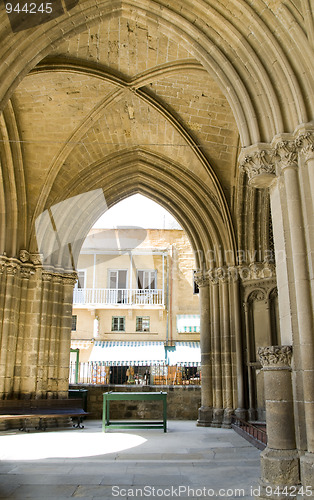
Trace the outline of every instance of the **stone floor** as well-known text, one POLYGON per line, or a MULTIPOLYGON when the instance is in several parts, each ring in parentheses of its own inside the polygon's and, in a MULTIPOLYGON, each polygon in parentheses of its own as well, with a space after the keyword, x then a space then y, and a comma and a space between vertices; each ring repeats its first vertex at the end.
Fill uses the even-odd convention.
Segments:
POLYGON ((175 498, 186 499, 213 498, 253 499, 252 488, 257 488, 257 483, 260 472, 259 459, 259 451, 231 430, 197 427, 193 421, 169 421, 167 434, 160 429, 128 430, 110 430, 103 434, 100 421, 85 421, 85 429, 69 429, 54 431, 24 433, 17 431, 0 432, 0 499, 39 499, 44 500, 77 498, 83 500, 106 500, 140 498, 164 499, 175 498))

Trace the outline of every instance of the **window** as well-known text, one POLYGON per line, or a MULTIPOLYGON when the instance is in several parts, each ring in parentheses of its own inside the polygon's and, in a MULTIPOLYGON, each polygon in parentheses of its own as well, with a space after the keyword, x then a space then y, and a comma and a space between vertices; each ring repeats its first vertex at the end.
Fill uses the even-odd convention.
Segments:
POLYGON ((123 316, 113 316, 112 319, 112 331, 125 331, 125 317, 123 316))
POLYGON ((150 317, 148 316, 145 316, 141 317, 136 317, 136 331, 139 332, 149 332, 150 330, 150 317))
POLYGON ((77 315, 72 315, 72 324, 71 329, 72 331, 76 331, 77 327, 77 315))
POLYGON ((109 277, 110 299, 110 303, 115 304, 122 303, 124 304, 128 302, 127 279, 127 270, 120 269, 122 270, 109 270, 109 277))
POLYGON ((127 287, 127 270, 120 269, 122 270, 110 270, 109 273, 109 288, 112 289, 126 289, 127 287))
POLYGON ((193 294, 199 294, 199 288, 196 282, 195 281, 195 275, 197 271, 193 270, 193 294))
POLYGON ((157 279, 157 271, 155 270, 139 270, 137 274, 138 289, 147 290, 152 290, 156 289, 157 279))
POLYGON ((85 270, 79 270, 78 273, 78 278, 76 283, 75 286, 78 289, 84 289, 85 287, 85 270))

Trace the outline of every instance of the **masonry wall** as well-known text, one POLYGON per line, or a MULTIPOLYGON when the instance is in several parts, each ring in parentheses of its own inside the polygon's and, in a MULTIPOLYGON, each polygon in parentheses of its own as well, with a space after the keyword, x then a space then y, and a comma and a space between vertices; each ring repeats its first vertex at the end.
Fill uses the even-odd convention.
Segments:
MULTIPOLYGON (((139 386, 134 387, 122 385, 118 386, 102 385, 87 385, 71 385, 69 389, 87 389, 87 410, 90 414, 91 419, 102 419, 103 393, 111 391, 116 392, 160 392, 161 390, 167 392, 167 418, 177 420, 197 420, 198 414, 198 409, 201 404, 201 386, 139 386)), ((152 419, 162 419, 162 402, 151 402, 121 401, 110 403, 110 418, 115 419, 135 419, 139 418, 152 419)))

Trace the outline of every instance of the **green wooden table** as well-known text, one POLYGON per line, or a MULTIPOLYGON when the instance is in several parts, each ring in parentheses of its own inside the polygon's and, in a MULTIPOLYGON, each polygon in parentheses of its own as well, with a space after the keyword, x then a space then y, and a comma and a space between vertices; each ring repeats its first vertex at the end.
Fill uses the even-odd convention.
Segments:
POLYGON ((163 428, 165 433, 167 430, 167 392, 108 392, 103 394, 103 423, 102 427, 104 432, 108 427, 115 428, 163 428), (110 401, 131 401, 163 401, 163 420, 157 421, 137 420, 139 421, 118 421, 110 422, 110 401))

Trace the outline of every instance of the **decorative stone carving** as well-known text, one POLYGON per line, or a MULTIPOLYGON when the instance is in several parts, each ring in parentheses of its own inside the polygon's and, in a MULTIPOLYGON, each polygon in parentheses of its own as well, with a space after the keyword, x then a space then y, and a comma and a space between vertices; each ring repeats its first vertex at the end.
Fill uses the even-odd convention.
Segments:
POLYGON ((248 301, 252 302, 257 301, 262 301, 266 299, 266 295, 264 290, 258 289, 256 290, 254 290, 249 296, 248 301))
POLYGON ((197 285, 199 288, 204 287, 209 285, 209 278, 207 274, 202 271, 201 271, 194 273, 194 280, 197 285))
POLYGON ((20 266, 15 262, 10 261, 10 262, 7 263, 6 268, 6 274, 8 275, 15 276, 20 268, 20 266))
POLYGON ((34 272, 31 265, 27 266, 22 266, 20 269, 20 275, 22 279, 28 280, 30 277, 34 272))
POLYGON ((285 140, 286 141, 281 141, 276 144, 275 148, 277 160, 280 165, 281 169, 292 167, 298 167, 298 149, 295 141, 291 141, 285 140))
POLYGON ((292 346, 286 345, 284 346, 276 346, 262 347, 258 348, 258 354, 263 368, 276 367, 286 367, 291 365, 292 351, 292 346))
POLYGON ((264 262, 255 262, 251 263, 247 266, 243 265, 238 267, 239 275, 243 282, 253 280, 257 280, 267 278, 274 278, 276 275, 276 268, 275 264, 266 261, 264 262))
POLYGON ((246 172, 249 178, 249 184, 254 187, 259 188, 268 188, 276 175, 274 156, 274 150, 271 148, 267 150, 267 145, 261 149, 258 145, 254 149, 250 148, 249 154, 245 155, 245 149, 242 153, 242 159, 240 159, 240 168, 246 172))
POLYGON ((314 159, 314 132, 312 131, 307 131, 306 133, 300 134, 296 140, 296 145, 300 151, 305 157, 306 160, 313 159, 314 159))
POLYGON ((61 276, 63 284, 73 286, 73 288, 77 280, 77 273, 72 273, 70 274, 65 274, 61 276))
POLYGON ((47 271, 43 271, 42 274, 42 280, 46 282, 50 282, 52 279, 52 273, 47 271))
POLYGON ((36 253, 31 253, 29 255, 31 262, 35 265, 41 265, 43 260, 43 258, 42 254, 36 253))
POLYGON ((216 274, 216 277, 223 283, 227 283, 229 280, 230 275, 229 270, 229 268, 225 267, 220 267, 215 270, 216 274))
POLYGON ((20 260, 24 263, 29 261, 30 257, 30 255, 28 251, 26 250, 20 250, 19 257, 20 260))

